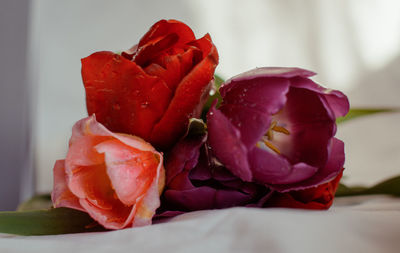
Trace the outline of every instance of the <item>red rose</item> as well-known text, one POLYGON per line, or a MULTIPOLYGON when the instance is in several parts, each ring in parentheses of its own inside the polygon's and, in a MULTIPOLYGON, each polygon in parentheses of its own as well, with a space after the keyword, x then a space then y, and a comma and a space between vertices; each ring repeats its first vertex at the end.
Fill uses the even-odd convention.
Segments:
POLYGON ((296 191, 292 191, 285 193, 281 193, 275 192, 273 196, 267 201, 267 207, 280 207, 293 208, 314 209, 318 210, 329 209, 333 202, 334 197, 343 173, 343 171, 339 174, 332 180, 316 187, 310 188, 303 190, 296 191))
POLYGON ((161 149, 168 149, 183 135, 188 124, 188 119, 199 116, 202 108, 207 99, 212 83, 214 71, 218 63, 218 53, 208 34, 200 39, 196 39, 191 29, 183 23, 175 20, 161 20, 152 26, 148 32, 143 36, 139 43, 121 55, 106 51, 94 53, 82 60, 82 77, 86 92, 86 102, 89 115, 95 113, 97 120, 110 130, 139 136, 150 142, 161 149))

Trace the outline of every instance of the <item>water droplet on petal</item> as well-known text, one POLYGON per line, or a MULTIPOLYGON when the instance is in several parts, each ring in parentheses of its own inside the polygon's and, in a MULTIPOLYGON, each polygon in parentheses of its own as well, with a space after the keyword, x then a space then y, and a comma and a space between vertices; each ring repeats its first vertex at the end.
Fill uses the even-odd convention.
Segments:
POLYGON ((147 108, 149 106, 149 102, 145 101, 147 102, 142 102, 141 104, 141 108, 147 108))

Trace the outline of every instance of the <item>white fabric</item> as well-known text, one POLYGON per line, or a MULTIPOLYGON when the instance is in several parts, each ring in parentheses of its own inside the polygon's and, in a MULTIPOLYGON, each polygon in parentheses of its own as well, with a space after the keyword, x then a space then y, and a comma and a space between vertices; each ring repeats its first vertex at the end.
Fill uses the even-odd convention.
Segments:
POLYGON ((317 211, 290 209, 272 209, 238 208, 194 212, 179 216, 166 223, 143 227, 109 232, 31 237, 0 235, 0 252, 5 253, 44 253, 51 252, 64 253, 94 252, 98 253, 109 252, 172 252, 176 253, 185 252, 216 252, 220 253, 245 252, 280 252, 315 252, 334 253, 343 252, 384 253, 389 252, 398 253, 400 248, 400 198, 377 196, 337 198, 333 207, 327 211, 317 211))

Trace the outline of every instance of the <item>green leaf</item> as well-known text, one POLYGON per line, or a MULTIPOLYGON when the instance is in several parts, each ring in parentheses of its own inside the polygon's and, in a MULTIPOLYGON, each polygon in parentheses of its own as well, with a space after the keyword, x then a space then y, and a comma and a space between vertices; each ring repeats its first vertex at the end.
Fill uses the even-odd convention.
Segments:
POLYGON ((101 231, 105 231, 105 229, 92 219, 87 213, 72 209, 66 208, 53 208, 46 210, 24 211, 0 212, 0 233, 6 233, 20 235, 49 235, 86 232, 101 231))
POLYGON ((37 195, 26 201, 22 203, 18 206, 17 211, 28 211, 42 209, 49 209, 52 207, 52 203, 50 194, 40 194, 42 195, 37 195))
POLYGON ((224 81, 219 75, 215 74, 214 77, 215 92, 213 95, 210 91, 211 94, 203 108, 201 117, 206 123, 206 115, 210 108, 214 100, 218 98, 217 107, 219 106, 222 100, 222 98, 219 92, 219 88, 224 81))
POLYGON ((351 108, 346 116, 338 118, 336 121, 337 124, 357 118, 375 114, 382 113, 396 112, 400 112, 400 108, 351 108))
POLYGON ((369 188, 360 186, 350 187, 343 185, 345 184, 340 184, 336 193, 336 197, 345 196, 365 195, 378 194, 386 194, 400 197, 400 176, 398 176, 388 179, 369 188))

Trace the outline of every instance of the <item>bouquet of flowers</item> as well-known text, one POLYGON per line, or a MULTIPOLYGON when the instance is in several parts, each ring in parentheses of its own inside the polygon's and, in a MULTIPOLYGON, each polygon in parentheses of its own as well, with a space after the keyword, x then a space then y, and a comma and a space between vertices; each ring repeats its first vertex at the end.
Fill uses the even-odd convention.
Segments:
MULTIPOLYGON (((136 45, 120 54, 104 51, 95 53, 82 59, 82 78, 86 93, 86 105, 89 116, 74 123, 65 159, 56 161, 54 168, 54 187, 51 195, 52 209, 29 212, 30 221, 22 228, 15 225, 21 212, 0 214, 0 232, 23 234, 52 234, 126 228, 148 225, 189 211, 226 208, 237 206, 266 208, 276 207, 312 209, 327 209, 331 206, 342 175, 345 156, 343 142, 335 137, 337 119, 342 120, 349 111, 349 101, 342 92, 324 88, 310 79, 316 73, 298 68, 262 67, 239 74, 224 82, 213 74, 219 62, 217 49, 209 34, 197 40, 192 30, 182 22, 171 20, 161 20, 152 26, 136 45)), ((370 113, 363 110, 352 110, 347 118, 370 113)), ((359 194, 364 191, 342 188, 343 194, 359 194)))

